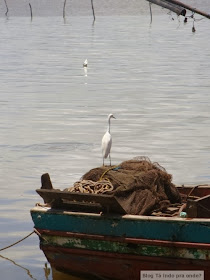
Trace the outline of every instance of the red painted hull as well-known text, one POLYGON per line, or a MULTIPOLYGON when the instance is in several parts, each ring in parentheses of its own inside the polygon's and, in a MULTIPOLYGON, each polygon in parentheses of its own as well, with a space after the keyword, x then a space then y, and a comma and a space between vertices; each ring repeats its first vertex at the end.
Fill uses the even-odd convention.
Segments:
POLYGON ((41 247, 52 267, 58 270, 77 275, 88 277, 91 279, 94 277, 109 279, 130 280, 140 280, 140 271, 143 270, 203 270, 205 275, 205 280, 210 280, 210 262, 206 261, 188 260, 163 258, 139 256, 126 255, 122 254, 105 253, 79 249, 70 249, 58 247, 46 246, 41 247))

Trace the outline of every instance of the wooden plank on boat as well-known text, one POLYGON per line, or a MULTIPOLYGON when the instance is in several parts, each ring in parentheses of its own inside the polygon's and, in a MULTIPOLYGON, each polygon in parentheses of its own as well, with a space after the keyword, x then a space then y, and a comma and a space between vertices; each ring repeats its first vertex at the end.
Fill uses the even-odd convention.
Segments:
POLYGON ((187 185, 177 186, 178 191, 182 194, 186 195, 187 197, 192 196, 202 197, 206 196, 210 194, 210 185, 206 184, 205 185, 201 184, 203 185, 187 185))
POLYGON ((201 198, 194 200, 189 199, 187 202, 186 208, 187 216, 190 218, 210 218, 210 195, 208 195, 201 198))
POLYGON ((73 211, 88 211, 92 209, 93 212, 101 211, 107 213, 111 213, 126 214, 125 210, 118 201, 117 198, 111 195, 88 194, 83 193, 79 193, 67 192, 58 190, 38 189, 36 191, 43 199, 46 203, 50 204, 51 207, 56 208, 64 208, 69 209, 73 211))

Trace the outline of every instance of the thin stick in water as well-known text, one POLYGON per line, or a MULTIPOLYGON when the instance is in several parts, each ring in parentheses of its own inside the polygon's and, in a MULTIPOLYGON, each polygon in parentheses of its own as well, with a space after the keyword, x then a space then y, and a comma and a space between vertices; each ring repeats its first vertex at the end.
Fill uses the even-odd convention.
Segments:
POLYGON ((33 17, 32 8, 31 4, 29 2, 30 11, 31 17, 31 21, 33 17))
POLYGON ((150 24, 152 23, 152 13, 151 2, 149 2, 150 11, 150 15, 151 19, 150 24))
POLYGON ((65 18, 65 12, 66 2, 67 0, 64 1, 63 12, 63 18, 65 18))
POLYGON ((7 10, 5 14, 7 17, 7 15, 9 11, 8 6, 6 0, 4 0, 6 7, 7 10))
POLYGON ((94 21, 95 21, 95 12, 94 11, 93 0, 91 0, 92 9, 94 21))

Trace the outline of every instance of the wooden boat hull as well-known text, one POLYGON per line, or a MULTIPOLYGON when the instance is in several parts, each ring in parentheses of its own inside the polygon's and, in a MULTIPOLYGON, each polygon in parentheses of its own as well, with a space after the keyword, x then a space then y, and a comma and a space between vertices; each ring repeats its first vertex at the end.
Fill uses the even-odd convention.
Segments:
POLYGON ((209 219, 192 219, 170 218, 124 215, 126 216, 120 216, 67 212, 36 207, 30 211, 35 227, 40 234, 40 247, 43 251, 51 265, 58 270, 80 275, 84 275, 93 279, 93 277, 102 277, 106 279, 129 279, 134 280, 140 279, 140 272, 144 270, 201 270, 205 272, 205 280, 210 279, 210 223, 209 219))
POLYGON ((205 280, 208 280, 210 276, 210 272, 209 263, 202 261, 182 260, 174 258, 165 258, 138 256, 119 254, 90 251, 81 249, 77 250, 71 249, 60 248, 59 251, 53 247, 47 247, 43 248, 41 247, 52 267, 54 267, 58 270, 75 275, 84 277, 90 279, 108 279, 131 280, 140 280, 140 273, 145 270, 149 271, 168 270, 180 270, 178 271, 187 270, 204 271, 205 276, 205 280))
POLYGON ((118 237, 128 237, 152 240, 161 240, 179 242, 205 243, 210 245, 210 219, 197 219, 161 217, 142 216, 130 215, 108 215, 85 213, 72 212, 68 211, 54 210, 50 208, 35 207, 31 211, 32 218, 36 228, 43 229, 51 231, 72 232, 84 234, 88 234, 118 237))

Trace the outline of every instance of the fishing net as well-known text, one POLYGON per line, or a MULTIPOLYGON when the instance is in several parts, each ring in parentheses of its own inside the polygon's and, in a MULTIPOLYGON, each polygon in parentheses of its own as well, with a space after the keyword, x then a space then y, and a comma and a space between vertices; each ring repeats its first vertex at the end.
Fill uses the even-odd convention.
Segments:
POLYGON ((152 211, 159 209, 161 211, 167 208, 170 204, 179 203, 181 202, 181 197, 175 186, 172 182, 172 176, 166 172, 166 170, 157 163, 153 163, 146 157, 137 157, 133 159, 123 162, 119 165, 109 167, 105 166, 92 169, 82 176, 81 181, 75 183, 73 187, 68 189, 68 191, 75 192, 81 192, 107 194, 115 196, 128 214, 141 215, 148 215, 152 213, 152 211))

